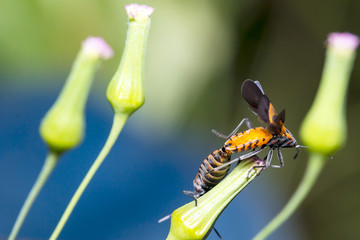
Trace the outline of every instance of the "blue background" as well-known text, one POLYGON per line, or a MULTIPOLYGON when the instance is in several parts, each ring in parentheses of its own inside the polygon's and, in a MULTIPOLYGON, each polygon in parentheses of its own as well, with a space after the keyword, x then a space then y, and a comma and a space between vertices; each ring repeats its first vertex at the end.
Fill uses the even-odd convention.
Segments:
MULTIPOLYGON (((286 108, 286 125, 300 144, 299 128, 313 101, 321 76, 325 53, 325 40, 330 32, 351 32, 359 36, 360 0, 281 1, 263 0, 185 1, 138 0, 139 4, 146 4, 155 8, 148 40, 144 71, 146 95, 145 105, 130 118, 115 145, 84 193, 59 238, 64 240, 81 239, 165 239, 170 227, 170 221, 158 225, 157 220, 190 201, 189 197, 182 194, 182 189, 191 190, 193 180, 201 162, 208 154, 222 146, 223 140, 210 133, 213 128, 225 134, 230 133, 244 117, 250 118, 255 126, 263 126, 249 110, 240 93, 241 83, 248 78, 259 80, 278 112, 286 108)), ((19 234, 19 239, 34 240, 47 239, 54 229, 70 199, 102 147, 110 130, 113 114, 105 96, 106 88, 119 64, 126 37, 127 21, 124 5, 133 2, 126 0, 64 0, 60 1, 20 0, 2 0, 0 4, 0 240, 8 236, 23 203, 38 175, 46 157, 47 149, 38 132, 40 121, 54 102, 64 83, 83 40, 90 36, 102 36, 114 50, 114 58, 102 63, 96 75, 86 110, 87 122, 85 140, 79 147, 64 154, 31 210, 19 234)), ((360 66, 358 57, 355 62, 348 90, 346 112, 348 127, 347 143, 329 161, 309 195, 291 218, 268 239, 359 239, 360 203, 359 119, 360 115, 360 66)), ((236 197, 217 220, 216 227, 225 239, 250 239, 280 211, 295 190, 303 174, 307 161, 306 149, 302 149, 298 158, 293 161, 294 149, 284 149, 285 168, 266 170, 236 197)), ((208 239, 219 239, 212 232, 208 239)))
MULTIPOLYGON (((216 147, 214 143, 223 141, 208 131, 209 143, 196 137, 192 132, 181 134, 175 138, 161 139, 151 129, 151 125, 145 126, 147 133, 135 134, 130 120, 136 117, 136 113, 130 119, 109 155, 89 185, 78 204, 61 234, 60 239, 165 239, 170 226, 170 220, 158 225, 157 220, 170 213, 175 209, 190 201, 190 198, 182 194, 182 189, 192 190, 192 181, 203 158, 216 147)), ((11 90, 1 93, 0 109, 2 113, 0 129, 1 133, 0 152, 0 196, 0 232, 3 239, 11 228, 21 206, 37 176, 42 166, 47 150, 39 136, 38 129, 40 120, 56 97, 56 92, 23 94, 11 90)), ((102 109, 97 108, 94 100, 90 100, 87 110, 87 121, 86 138, 81 146, 64 154, 50 178, 41 192, 22 228, 19 239, 47 239, 56 225, 72 195, 105 142, 112 120, 110 107, 103 98, 102 109)), ((225 240, 237 236, 246 239, 251 238, 279 210, 286 199, 276 187, 284 187, 284 183, 268 182, 268 173, 278 170, 269 169, 255 180, 231 203, 218 220, 216 227, 225 240)), ((293 220, 286 224, 286 230, 274 235, 274 238, 289 238, 289 234, 298 231, 293 220)), ((296 237, 291 235, 291 239, 302 239, 299 232, 296 237)), ((213 232, 208 239, 219 239, 213 232)))

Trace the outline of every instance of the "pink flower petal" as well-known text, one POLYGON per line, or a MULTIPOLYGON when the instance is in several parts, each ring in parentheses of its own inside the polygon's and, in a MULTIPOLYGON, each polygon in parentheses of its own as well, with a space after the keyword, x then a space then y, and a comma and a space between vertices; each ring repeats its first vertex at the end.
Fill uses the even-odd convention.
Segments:
POLYGON ((103 38, 99 37, 95 37, 89 36, 84 42, 83 40, 82 46, 84 50, 91 54, 95 54, 100 56, 100 58, 104 59, 108 59, 112 57, 113 55, 113 51, 111 47, 107 44, 103 38))
POLYGON ((328 44, 333 47, 345 50, 354 50, 358 47, 359 43, 359 38, 355 35, 347 32, 341 33, 334 32, 334 33, 329 34, 328 39, 328 44))
POLYGON ((146 5, 130 4, 131 5, 126 5, 125 8, 129 17, 129 18, 137 20, 142 20, 147 18, 151 16, 154 10, 155 9, 146 5))

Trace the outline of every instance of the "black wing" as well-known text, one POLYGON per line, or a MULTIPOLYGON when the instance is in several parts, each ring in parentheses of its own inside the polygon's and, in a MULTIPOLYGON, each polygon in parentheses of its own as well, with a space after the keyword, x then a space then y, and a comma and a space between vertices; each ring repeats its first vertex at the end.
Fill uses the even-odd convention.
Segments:
POLYGON ((259 82, 255 82, 249 79, 245 80, 242 86, 241 93, 243 97, 248 103, 250 106, 253 112, 259 116, 261 120, 265 122, 265 123, 269 123, 273 121, 269 119, 269 110, 271 103, 267 96, 264 93, 259 82))

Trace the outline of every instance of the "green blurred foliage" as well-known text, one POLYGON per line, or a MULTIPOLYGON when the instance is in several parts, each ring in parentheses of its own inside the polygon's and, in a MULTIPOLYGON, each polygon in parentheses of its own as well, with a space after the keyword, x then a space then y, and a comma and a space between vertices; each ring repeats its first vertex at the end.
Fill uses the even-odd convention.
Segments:
POLYGON ((1 1, 0 6, 0 29, 1 35, 0 39, 1 59, 0 66, 3 71, 10 71, 19 70, 25 72, 36 73, 38 72, 67 71, 69 63, 73 61, 74 57, 78 51, 80 43, 89 35, 100 35, 119 51, 120 47, 116 40, 123 39, 126 34, 120 29, 125 29, 125 23, 126 15, 123 8, 112 7, 116 1, 44 1, 40 0, 20 1, 16 0, 14 1, 1 1), (117 26, 113 28, 106 28, 103 26, 117 26), (114 21, 119 22, 114 25, 114 21))
MULTIPOLYGON (((175 1, 145 0, 137 2, 155 7, 148 44, 145 74, 146 104, 134 119, 140 133, 142 125, 151 124, 158 134, 171 137, 185 129, 198 139, 209 137, 208 131, 213 128, 228 134, 243 117, 250 117, 256 125, 260 124, 250 112, 240 94, 241 84, 247 77, 259 81, 279 112, 286 107, 286 125, 297 138, 300 124, 312 102, 320 79, 325 51, 324 42, 328 33, 336 31, 348 31, 360 36, 360 0, 287 1, 257 0, 231 1, 181 0, 175 1)), ((103 96, 107 85, 118 64, 124 44, 126 25, 126 16, 123 6, 131 1, 99 0, 56 1, 34 0, 0 0, 0 88, 13 87, 32 91, 41 85, 50 87, 60 80, 52 75, 61 76, 64 80, 82 41, 89 35, 102 36, 114 49, 116 57, 102 66, 96 83, 99 96, 103 96), (26 81, 38 77, 37 81, 26 81)), ((360 163, 358 159, 358 120, 360 116, 360 71, 358 58, 355 63, 349 90, 348 115, 349 138, 346 147, 331 160, 313 191, 299 212, 310 239, 354 239, 350 236, 358 236, 357 225, 360 221, 360 195, 357 189, 360 181, 360 163)), ((285 170, 279 171, 276 175, 293 183, 285 190, 292 192, 301 176, 305 161, 304 150, 299 161, 288 161, 285 170)))

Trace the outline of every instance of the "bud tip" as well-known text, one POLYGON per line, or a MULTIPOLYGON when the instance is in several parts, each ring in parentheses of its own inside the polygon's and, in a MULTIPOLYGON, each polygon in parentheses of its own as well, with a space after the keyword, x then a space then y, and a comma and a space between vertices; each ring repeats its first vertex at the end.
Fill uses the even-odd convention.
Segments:
POLYGON ((84 42, 83 40, 82 46, 84 50, 90 54, 92 54, 100 56, 100 58, 104 59, 108 59, 112 57, 113 55, 113 51, 111 47, 107 44, 103 38, 98 37, 94 37, 90 36, 84 42))
POLYGON ((145 19, 151 16, 154 10, 155 9, 146 5, 132 4, 130 4, 125 6, 126 11, 130 19, 141 20, 141 19, 145 19))
POLYGON ((327 40, 329 45, 330 46, 335 47, 340 49, 353 51, 354 50, 358 47, 359 43, 359 38, 355 35, 351 33, 346 32, 342 33, 334 32, 335 33, 330 33, 327 40))

